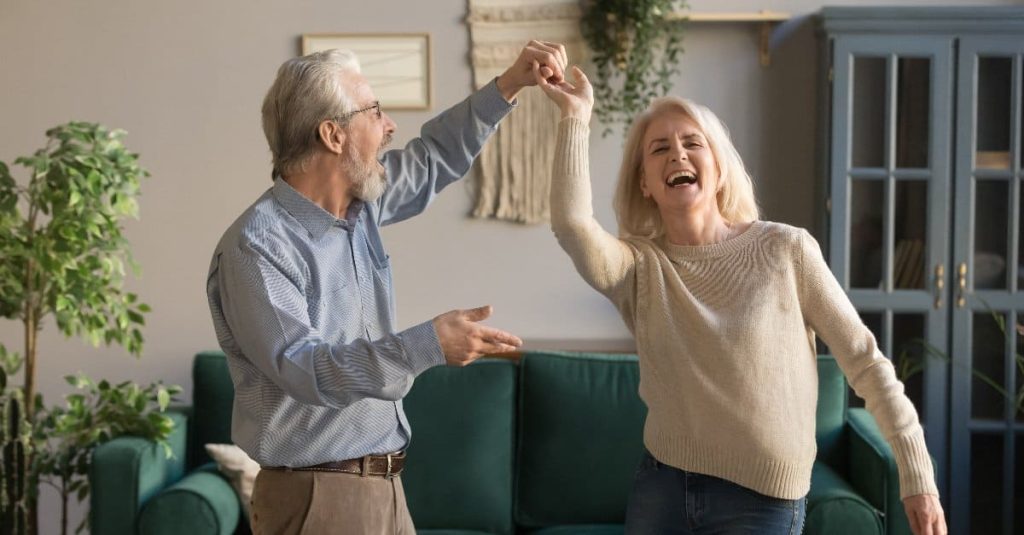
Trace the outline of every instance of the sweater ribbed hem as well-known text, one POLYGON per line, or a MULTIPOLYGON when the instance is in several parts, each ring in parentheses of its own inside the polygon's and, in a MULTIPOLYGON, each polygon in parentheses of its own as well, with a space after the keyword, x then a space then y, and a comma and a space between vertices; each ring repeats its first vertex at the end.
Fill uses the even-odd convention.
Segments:
POLYGON ((765 495, 782 499, 793 500, 804 497, 809 491, 814 455, 813 448, 807 461, 792 462, 741 454, 736 449, 717 447, 690 436, 682 436, 661 428, 649 417, 645 430, 645 445, 654 457, 661 462, 675 468, 716 477, 727 480, 765 495))
POLYGON ((914 432, 896 437, 890 443, 895 455, 899 474, 901 499, 911 496, 924 494, 939 495, 934 479, 934 471, 931 459, 928 453, 922 429, 918 428, 914 432))

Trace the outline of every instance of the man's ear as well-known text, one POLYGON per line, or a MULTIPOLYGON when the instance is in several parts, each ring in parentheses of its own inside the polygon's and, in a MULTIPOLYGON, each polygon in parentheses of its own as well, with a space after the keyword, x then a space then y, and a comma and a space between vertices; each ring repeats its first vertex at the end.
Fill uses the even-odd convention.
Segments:
POLYGON ((320 123, 318 130, 318 138, 328 151, 340 155, 343 151, 344 144, 347 139, 345 131, 335 121, 325 120, 320 123))

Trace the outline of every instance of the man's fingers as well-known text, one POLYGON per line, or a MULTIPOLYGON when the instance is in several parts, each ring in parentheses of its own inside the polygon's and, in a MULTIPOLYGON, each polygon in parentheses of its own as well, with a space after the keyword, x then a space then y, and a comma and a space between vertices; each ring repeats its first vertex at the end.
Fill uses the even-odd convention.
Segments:
POLYGON ((541 71, 541 68, 539 62, 533 59, 532 64, 532 69, 536 83, 543 89, 546 91, 549 90, 548 84, 546 78, 541 71))
POLYGON ((525 50, 529 52, 533 59, 539 61, 542 65, 551 69, 552 73, 546 77, 555 82, 561 81, 564 77, 564 66, 558 52, 558 50, 543 43, 538 41, 531 41, 525 50))
POLYGON ((489 304, 485 304, 482 306, 478 306, 465 312, 466 319, 472 322, 481 322, 487 319, 493 311, 493 309, 489 304))
POLYGON ((480 336, 486 343, 498 343, 515 347, 516 348, 522 345, 522 340, 518 337, 507 332, 498 329, 487 327, 481 327, 480 336))
POLYGON ((568 63, 567 56, 564 45, 554 42, 540 41, 540 43, 548 47, 556 52, 558 57, 560 61, 560 65, 564 71, 568 67, 568 63))

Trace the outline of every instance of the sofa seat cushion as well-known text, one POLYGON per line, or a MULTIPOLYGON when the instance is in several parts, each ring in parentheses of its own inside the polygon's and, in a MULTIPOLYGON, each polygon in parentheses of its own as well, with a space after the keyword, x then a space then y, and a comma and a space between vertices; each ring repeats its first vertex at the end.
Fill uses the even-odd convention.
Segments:
POLYGON ((516 383, 516 365, 510 360, 485 359, 463 368, 435 367, 421 374, 404 400, 404 408, 412 429, 412 435, 402 479, 409 509, 418 530, 443 529, 447 533, 457 533, 451 530, 475 530, 499 534, 513 533, 512 516, 513 460, 516 383))
POLYGON ((846 535, 856 535, 883 534, 884 530, 880 513, 865 500, 834 470, 822 462, 815 462, 812 471, 812 482, 807 501, 807 512, 804 533, 811 534, 846 535))
POLYGON ((138 516, 138 532, 150 535, 173 534, 187 533, 191 535, 231 535, 238 526, 240 518, 240 506, 236 493, 229 483, 217 471, 216 466, 211 463, 187 475, 178 482, 162 491, 146 503, 138 516))
POLYGON ((639 397, 639 368, 636 356, 529 352, 520 361, 519 434, 516 511, 517 524, 528 529, 573 525, 622 524, 625 519, 625 508, 635 472, 643 452, 642 428, 647 409, 639 397))
POLYGON ((490 532, 484 531, 465 530, 435 529, 420 529, 417 527, 416 531, 417 535, 490 535, 490 532))
POLYGON ((618 524, 585 524, 583 525, 568 525, 548 527, 529 532, 534 535, 624 535, 624 525, 618 524))

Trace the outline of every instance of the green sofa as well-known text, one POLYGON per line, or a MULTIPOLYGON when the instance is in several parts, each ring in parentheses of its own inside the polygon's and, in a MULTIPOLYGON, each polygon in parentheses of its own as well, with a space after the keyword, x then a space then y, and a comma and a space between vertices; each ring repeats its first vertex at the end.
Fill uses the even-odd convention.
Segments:
MULTIPOLYGON (((486 359, 464 368, 433 368, 419 377, 404 403, 414 434, 403 479, 410 509, 419 533, 437 535, 464 535, 485 533, 588 534, 622 534, 626 500, 643 446, 641 439, 645 408, 637 394, 639 369, 634 355, 612 355, 524 352, 520 360, 486 359)), ((153 444, 134 438, 120 438, 96 448, 90 475, 92 533, 97 535, 139 533, 231 534, 249 532, 236 496, 206 455, 203 444, 230 442, 232 386, 225 359, 219 352, 203 352, 194 359, 193 405, 174 414, 180 424, 170 441, 176 457, 167 460, 153 444)), ((806 534, 910 534, 899 497, 895 460, 872 418, 861 409, 847 409, 847 385, 833 358, 819 355, 818 451, 807 508, 806 534)))

